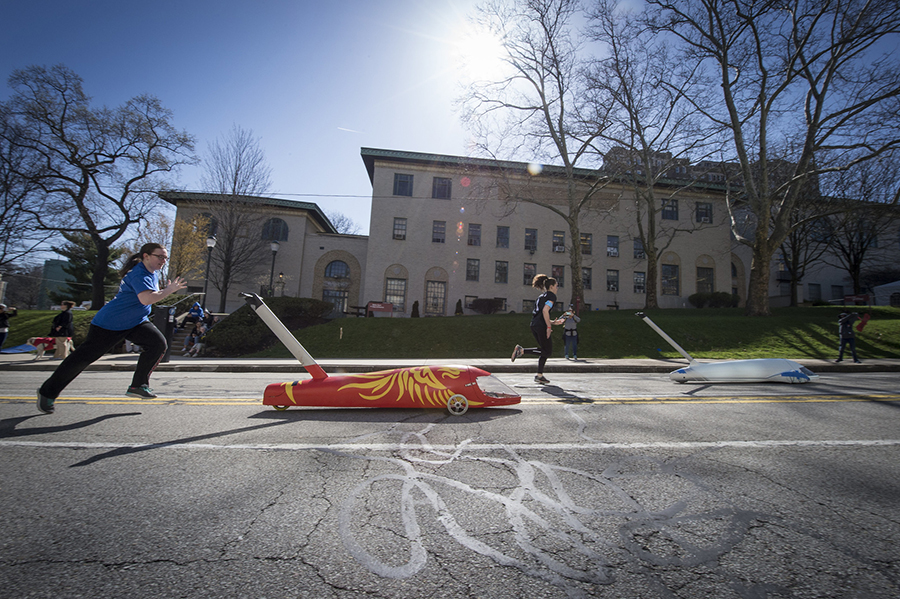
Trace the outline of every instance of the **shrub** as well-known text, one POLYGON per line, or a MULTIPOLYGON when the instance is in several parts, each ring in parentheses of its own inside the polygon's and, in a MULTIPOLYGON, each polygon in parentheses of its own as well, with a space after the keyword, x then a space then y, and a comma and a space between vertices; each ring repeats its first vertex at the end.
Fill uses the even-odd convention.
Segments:
POLYGON ((472 302, 471 309, 476 312, 482 314, 493 314, 499 311, 502 306, 502 300, 494 298, 477 298, 472 302))
MULTIPOLYGON (((207 339, 212 355, 237 356, 262 350, 277 342, 277 338, 269 328, 249 306, 244 305, 223 320, 210 330, 207 339)), ((334 307, 331 303, 308 298, 278 297, 266 299, 266 304, 290 331, 322 323, 334 307)))
POLYGON ((416 318, 420 317, 419 310, 419 303, 417 299, 413 304, 411 314, 411 318, 416 318))
POLYGON ((461 299, 459 299, 456 304, 455 315, 464 315, 464 313, 461 299))
POLYGON ((739 304, 739 298, 727 292, 714 292, 710 293, 696 293, 689 296, 688 300, 695 308, 703 308, 708 307, 712 308, 735 307, 739 304))

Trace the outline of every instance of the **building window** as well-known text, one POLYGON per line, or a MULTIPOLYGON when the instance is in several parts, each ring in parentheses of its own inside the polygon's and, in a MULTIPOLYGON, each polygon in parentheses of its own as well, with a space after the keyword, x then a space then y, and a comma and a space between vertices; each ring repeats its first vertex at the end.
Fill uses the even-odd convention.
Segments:
POLYGON ((437 199, 451 199, 451 192, 452 180, 449 178, 434 177, 433 181, 432 198, 437 199))
POLYGON ((523 284, 528 286, 532 285, 532 281, 536 275, 536 264, 530 263, 525 263, 523 270, 523 284))
POLYGON ((679 265, 661 264, 661 291, 662 295, 672 295, 676 296, 680 295, 679 265))
POLYGON ((413 175, 407 174, 395 173, 394 178, 394 184, 393 195, 398 196, 404 196, 411 197, 413 194, 413 175))
POLYGON ((582 279, 583 289, 588 290, 592 289, 592 268, 582 267, 582 279))
POLYGON ((551 268, 551 277, 557 280, 557 285, 560 287, 564 287, 565 266, 559 265, 552 265, 551 268))
POLYGON ((426 292, 424 312, 428 315, 445 315, 446 290, 446 282, 440 281, 426 281, 426 292))
POLYGON ((323 302, 330 303, 334 306, 332 314, 336 316, 341 315, 348 311, 349 303, 349 291, 345 290, 329 289, 323 289, 323 302))
POLYGON ((340 279, 349 278, 350 270, 348 265, 344 262, 339 260, 336 260, 331 262, 326 266, 324 274, 325 278, 340 279))
POLYGON ((497 248, 509 248, 510 232, 510 228, 507 226, 497 226, 496 245, 497 248))
POLYGON ((407 219, 403 218, 395 217, 393 223, 393 240, 406 240, 407 224, 407 219))
POLYGON ((831 299, 835 300, 844 299, 844 287, 841 285, 831 285, 831 299))
POLYGON ((202 213, 200 216, 206 220, 206 236, 217 235, 218 223, 216 219, 209 213, 202 213))
POLYGON ((531 299, 525 299, 522 303, 522 309, 523 313, 533 313, 535 306, 535 300, 531 299))
POLYGON ((696 223, 712 223, 712 203, 704 202, 696 202, 696 223))
POLYGON ((480 260, 476 259, 467 259, 466 268, 466 281, 479 281, 480 267, 480 260))
POLYGON ((808 300, 812 302, 819 302, 822 300, 821 289, 821 285, 817 283, 810 283, 807 285, 808 289, 808 300))
POLYGON ((678 220, 678 199, 662 199, 662 205, 661 218, 668 220, 678 220))
POLYGON ((607 291, 618 292, 619 290, 619 270, 607 270, 607 291))
POLYGON ((553 231, 552 244, 552 251, 559 253, 565 252, 565 231, 553 231))
POLYGON ((432 240, 433 243, 445 243, 446 227, 446 221, 433 221, 433 225, 432 240))
POLYGON ((633 285, 634 293, 642 294, 646 293, 646 276, 645 272, 641 272, 635 271, 633 275, 633 285))
POLYGON ((508 283, 508 261, 495 261, 495 283, 500 283, 504 284, 508 283))
POLYGON ((468 226, 468 240, 467 242, 469 246, 481 246, 481 224, 471 224, 471 222, 468 226))
POLYGON ((385 303, 392 303, 394 312, 405 312, 405 300, 407 284, 407 279, 387 278, 385 289, 385 303))
POLYGON ((507 299, 505 298, 496 298, 495 296, 494 300, 498 302, 498 311, 502 312, 506 312, 507 310, 507 299))
POLYGON ((263 226, 261 239, 268 241, 274 241, 283 242, 288 240, 288 227, 286 222, 279 218, 271 218, 263 226))
POLYGON ((611 236, 607 236, 607 257, 619 257, 619 237, 610 235, 611 236))
POLYGON ((533 253, 537 250, 537 229, 529 229, 525 228, 525 250, 529 251, 533 253))
POLYGON ((715 291, 714 284, 714 268, 709 268, 697 267, 697 293, 712 293, 715 291))
POLYGON ((645 259, 646 255, 645 254, 644 247, 643 243, 641 239, 633 239, 633 250, 635 259, 645 259))
POLYGON ((478 296, 477 296, 468 295, 464 296, 464 307, 467 309, 472 309, 472 304, 473 306, 474 301, 478 299, 478 296))
POLYGON ((592 255, 592 234, 588 233, 580 233, 581 241, 580 245, 581 249, 581 253, 584 255, 592 255))

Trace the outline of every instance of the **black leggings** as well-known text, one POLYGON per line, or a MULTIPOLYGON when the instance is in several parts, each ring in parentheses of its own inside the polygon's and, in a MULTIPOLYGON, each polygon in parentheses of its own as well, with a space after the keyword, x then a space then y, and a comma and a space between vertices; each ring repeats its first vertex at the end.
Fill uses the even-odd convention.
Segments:
POLYGON ((131 329, 119 331, 105 329, 91 324, 86 340, 60 364, 52 375, 41 385, 40 392, 45 397, 56 399, 66 386, 91 364, 126 339, 142 348, 132 380, 131 386, 135 387, 148 385, 150 374, 157 365, 167 349, 167 343, 162 333, 151 322, 144 322, 131 329))
POLYGON ((544 366, 547 360, 552 354, 552 338, 547 335, 547 327, 542 323, 539 325, 531 326, 531 331, 538 344, 537 348, 528 348, 524 349, 524 353, 530 355, 539 355, 538 368, 538 374, 543 374, 544 366))

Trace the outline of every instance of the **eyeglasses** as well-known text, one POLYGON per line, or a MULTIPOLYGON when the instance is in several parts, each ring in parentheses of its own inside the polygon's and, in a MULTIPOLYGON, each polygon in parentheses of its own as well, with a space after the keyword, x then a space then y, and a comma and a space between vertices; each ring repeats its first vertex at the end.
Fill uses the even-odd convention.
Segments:
POLYGON ((165 262, 166 261, 168 261, 168 256, 157 254, 150 254, 150 255, 158 258, 165 262))

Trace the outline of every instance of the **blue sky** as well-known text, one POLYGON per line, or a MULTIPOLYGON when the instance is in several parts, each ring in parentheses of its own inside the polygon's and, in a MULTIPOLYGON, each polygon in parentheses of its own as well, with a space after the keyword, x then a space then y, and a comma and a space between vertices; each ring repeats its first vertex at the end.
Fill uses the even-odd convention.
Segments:
MULTIPOLYGON (((35 65, 64 64, 83 77, 85 89, 97 105, 117 106, 140 93, 154 94, 174 115, 175 125, 196 136, 198 154, 206 153, 208 143, 227 133, 234 123, 257 135, 273 172, 272 195, 315 202, 324 210, 345 213, 368 234, 371 187, 359 153, 360 146, 455 155, 467 155, 468 138, 453 107, 462 74, 454 45, 464 38, 477 0, 251 0, 150 0, 143 2, 99 0, 0 0, 4 24, 0 44, 1 99, 10 95, 6 80, 14 69, 35 65)), ((183 170, 179 183, 187 190, 199 190, 199 169, 183 170)))

